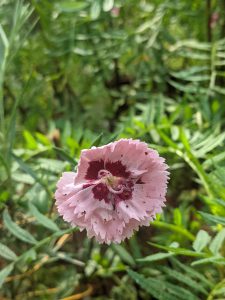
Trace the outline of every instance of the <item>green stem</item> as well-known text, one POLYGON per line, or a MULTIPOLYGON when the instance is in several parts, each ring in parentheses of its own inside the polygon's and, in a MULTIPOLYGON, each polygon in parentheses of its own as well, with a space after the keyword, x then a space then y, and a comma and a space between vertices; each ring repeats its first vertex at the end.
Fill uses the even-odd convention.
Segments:
POLYGON ((0 126, 3 137, 4 139, 5 129, 5 125, 4 108, 3 89, 4 78, 5 74, 6 62, 6 58, 8 55, 7 47, 6 49, 5 47, 4 55, 3 59, 2 64, 0 67, 0 126))
POLYGON ((225 285, 225 279, 222 280, 222 281, 215 285, 215 286, 210 293, 207 299, 208 300, 213 300, 214 296, 214 293, 218 290, 225 285))
POLYGON ((152 225, 157 227, 160 228, 168 229, 175 232, 179 233, 184 236, 188 238, 189 240, 193 241, 195 240, 195 236, 190 233, 187 229, 180 227, 177 226, 172 224, 168 224, 160 221, 154 221, 152 224, 152 225))

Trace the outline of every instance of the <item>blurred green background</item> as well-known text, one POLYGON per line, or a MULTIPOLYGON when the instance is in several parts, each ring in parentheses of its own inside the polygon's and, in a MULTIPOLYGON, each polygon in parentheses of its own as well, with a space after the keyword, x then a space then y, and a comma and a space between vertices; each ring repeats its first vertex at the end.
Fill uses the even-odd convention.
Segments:
POLYGON ((225 2, 221 0, 123 0, 89 0, 85 1, 65 0, 52 1, 42 0, 1 0, 0 5, 0 237, 0 299, 63 299, 67 300, 84 299, 136 300, 140 299, 179 300, 225 300, 225 227, 225 10, 225 2), (101 246, 64 222, 56 212, 53 195, 57 181, 63 170, 75 170, 81 149, 105 144, 122 137, 142 139, 164 156, 170 167, 171 176, 167 198, 167 206, 164 211, 149 228, 143 228, 129 240, 119 245, 101 246))

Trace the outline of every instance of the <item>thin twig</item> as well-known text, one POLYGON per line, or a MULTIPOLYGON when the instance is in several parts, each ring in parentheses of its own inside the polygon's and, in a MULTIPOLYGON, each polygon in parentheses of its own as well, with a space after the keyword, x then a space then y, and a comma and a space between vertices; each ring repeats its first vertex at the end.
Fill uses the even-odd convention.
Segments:
POLYGON ((83 292, 69 296, 70 297, 63 298, 60 300, 78 300, 91 295, 93 292, 93 287, 90 285, 89 285, 87 290, 86 290, 83 292))

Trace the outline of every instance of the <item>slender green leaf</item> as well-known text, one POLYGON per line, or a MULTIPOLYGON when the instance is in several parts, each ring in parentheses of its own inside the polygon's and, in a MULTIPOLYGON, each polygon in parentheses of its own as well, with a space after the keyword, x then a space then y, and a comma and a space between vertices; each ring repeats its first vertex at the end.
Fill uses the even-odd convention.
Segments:
POLYGON ((192 266, 203 264, 208 264, 217 263, 221 265, 223 265, 221 264, 225 265, 225 259, 223 257, 219 256, 213 256, 215 257, 202 258, 204 259, 197 260, 191 263, 192 266))
POLYGON ((114 0, 104 0, 103 5, 103 10, 106 12, 110 11, 113 7, 114 3, 114 0))
POLYGON ((223 152, 212 156, 208 159, 203 162, 204 169, 205 168, 207 168, 212 166, 212 165, 220 163, 220 162, 225 160, 225 152, 223 152))
POLYGON ((67 165, 69 164, 62 161, 54 159, 46 158, 40 158, 36 160, 36 161, 38 165, 41 169, 48 170, 49 172, 56 173, 57 175, 61 173, 65 168, 66 164, 67 165))
POLYGON ((185 151, 191 151, 191 148, 187 137, 185 132, 183 128, 180 127, 180 139, 183 144, 185 149, 187 150, 185 151))
POLYGON ((155 254, 154 254, 147 256, 143 258, 137 259, 138 262, 151 262, 161 260, 172 256, 176 254, 172 253, 157 253, 155 254))
POLYGON ((180 227, 182 226, 173 225, 175 224, 170 224, 160 221, 155 221, 151 224, 159 228, 164 228, 178 233, 184 236, 189 239, 189 240, 194 241, 195 238, 194 235, 193 235, 185 228, 180 227))
POLYGON ((221 207, 225 208, 225 200, 219 199, 214 199, 213 201, 217 204, 223 206, 221 207))
POLYGON ((26 173, 27 173, 32 177, 45 189, 49 196, 51 196, 51 193, 48 187, 45 183, 45 182, 40 179, 37 175, 36 172, 34 172, 30 166, 26 164, 23 160, 14 154, 12 154, 14 158, 19 165, 22 170, 26 173))
POLYGON ((135 265, 135 261, 131 255, 129 253, 123 246, 115 244, 113 244, 112 247, 113 250, 120 256, 121 260, 128 264, 128 265, 133 266, 135 265))
POLYGON ((83 57, 87 56, 90 56, 94 54, 93 50, 85 48, 75 47, 73 50, 74 53, 79 55, 81 56, 85 56, 83 57))
POLYGON ((95 0, 93 1, 92 2, 90 11, 91 19, 93 19, 94 20, 98 18, 100 14, 101 10, 101 5, 99 0, 95 0))
POLYGON ((77 164, 77 161, 69 155, 66 151, 62 149, 57 147, 53 147, 53 151, 54 149, 56 153, 57 153, 64 159, 70 163, 74 166, 78 165, 77 164))
POLYGON ((29 149, 36 149, 38 148, 38 144, 34 137, 28 130, 24 130, 23 133, 23 135, 26 141, 27 147, 29 149))
POLYGON ((193 243, 193 248, 196 252, 200 252, 206 247, 209 242, 211 238, 207 232, 203 230, 200 230, 197 235, 195 241, 193 243))
POLYGON ((25 242, 32 244, 36 244, 37 242, 37 240, 27 231, 18 226, 15 222, 13 222, 9 214, 7 209, 5 209, 3 213, 3 216, 4 224, 9 231, 15 236, 19 239, 25 242))
POLYGON ((204 253, 195 252, 184 248, 179 248, 164 246, 149 242, 149 244, 155 247, 160 249, 167 250, 169 252, 170 252, 174 253, 178 255, 182 255, 194 257, 204 257, 208 255, 204 253))
POLYGON ((16 261, 17 256, 12 250, 5 245, 1 243, 0 244, 0 256, 1 256, 6 259, 14 261, 15 259, 16 261))
POLYGON ((5 32, 1 24, 0 26, 0 37, 3 44, 5 48, 8 48, 9 46, 9 42, 5 32))
POLYGON ((6 171, 8 176, 10 175, 10 170, 7 162, 1 154, 0 155, 0 161, 5 168, 6 171))
POLYGON ((54 232, 60 230, 56 224, 50 219, 46 217, 46 216, 39 212, 39 210, 31 203, 29 203, 29 208, 32 215, 36 218, 39 223, 50 230, 54 232))
POLYGON ((74 1, 64 0, 66 1, 61 1, 56 4, 56 7, 59 11, 64 12, 71 13, 82 10, 83 9, 86 7, 87 7, 88 4, 82 1, 74 1))
POLYGON ((204 71, 209 71, 210 69, 210 67, 208 66, 193 66, 195 67, 191 67, 185 70, 183 70, 176 72, 171 72, 171 75, 177 78, 181 79, 185 79, 189 77, 190 76, 200 73, 204 71))
POLYGON ((174 45, 172 46, 170 50, 172 51, 176 51, 177 49, 185 47, 194 49, 206 51, 207 52, 211 50, 211 45, 210 43, 206 43, 200 42, 196 40, 181 40, 183 41, 179 41, 174 45))
POLYGON ((217 216, 210 214, 202 212, 199 211, 200 214, 203 218, 211 223, 217 224, 221 224, 221 225, 225 226, 225 217, 217 216))
POLYGON ((12 264, 7 265, 5 268, 0 271, 0 287, 1 289, 2 285, 4 282, 6 278, 12 271, 14 267, 14 266, 13 262, 12 264))
POLYGON ((94 146, 98 147, 100 145, 103 135, 103 133, 100 133, 97 137, 97 139, 96 137, 92 143, 91 142, 91 147, 94 146))
POLYGON ((224 228, 220 231, 219 231, 212 241, 209 247, 210 250, 214 255, 218 255, 219 253, 219 251, 223 244, 225 239, 225 228, 224 228))

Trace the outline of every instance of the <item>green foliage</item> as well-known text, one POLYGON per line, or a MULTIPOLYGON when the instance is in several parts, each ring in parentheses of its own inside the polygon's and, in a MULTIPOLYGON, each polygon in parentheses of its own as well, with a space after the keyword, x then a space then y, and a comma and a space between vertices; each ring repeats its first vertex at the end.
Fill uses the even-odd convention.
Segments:
POLYGON ((15 222, 13 222, 7 210, 4 210, 3 217, 4 224, 7 229, 15 236, 19 239, 23 241, 31 244, 35 244, 36 242, 35 238, 27 231, 18 226, 15 222))
POLYGON ((13 299, 71 299, 128 299, 193 300, 198 299, 217 300, 225 298, 224 264, 225 242, 225 107, 224 103, 225 91, 225 7, 223 1, 179 0, 143 0, 139 1, 103 0, 76 1, 72 0, 5 0, 0 2, 0 208, 2 218, 0 224, 0 298, 13 299), (146 229, 141 228, 131 239, 120 245, 102 246, 87 238, 75 228, 70 228, 58 215, 54 206, 54 193, 57 181, 63 171, 75 171, 81 150, 105 144, 122 137, 142 139, 166 158, 171 174, 166 207, 161 215, 146 229))
POLYGON ((6 259, 11 260, 15 260, 17 257, 15 253, 5 245, 0 243, 0 256, 4 257, 6 259))
POLYGON ((31 213, 37 220, 37 221, 45 227, 54 232, 59 230, 58 226, 50 219, 45 216, 46 215, 41 214, 37 208, 31 203, 29 203, 29 208, 31 213))

